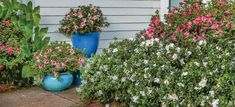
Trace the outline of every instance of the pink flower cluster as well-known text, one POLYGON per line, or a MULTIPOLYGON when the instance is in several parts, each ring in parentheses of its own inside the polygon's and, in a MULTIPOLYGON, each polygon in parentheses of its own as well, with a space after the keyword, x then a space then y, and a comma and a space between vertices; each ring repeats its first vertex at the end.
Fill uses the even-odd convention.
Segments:
POLYGON ((152 21, 152 23, 147 29, 144 35, 148 38, 163 37, 164 35, 164 33, 162 33, 164 29, 162 28, 164 27, 159 26, 160 23, 159 16, 155 16, 152 21), (158 34, 154 34, 157 32, 158 32, 158 34))
POLYGON ((0 52, 3 53, 1 52, 6 52, 8 55, 19 54, 20 50, 20 48, 13 48, 15 47, 1 45, 0 48, 0 52))
POLYGON ((186 1, 188 2, 180 2, 180 7, 173 7, 173 10, 169 12, 170 13, 166 15, 166 24, 162 23, 161 25, 158 17, 154 16, 152 22, 144 34, 146 38, 164 37, 162 36, 168 37, 172 40, 175 41, 177 40, 177 36, 182 36, 179 38, 182 38, 190 36, 195 41, 200 41, 206 39, 206 36, 208 36, 213 33, 219 36, 225 34, 224 30, 230 28, 234 24, 232 23, 231 22, 231 18, 232 14, 233 14, 229 8, 226 9, 224 6, 222 10, 220 10, 221 6, 228 5, 230 4, 224 0, 217 0, 217 2, 213 0, 214 4, 210 4, 210 5, 214 5, 214 10, 212 9, 208 9, 205 5, 200 2, 186 1))
POLYGON ((10 26, 11 24, 10 20, 7 20, 2 22, 2 26, 10 26))

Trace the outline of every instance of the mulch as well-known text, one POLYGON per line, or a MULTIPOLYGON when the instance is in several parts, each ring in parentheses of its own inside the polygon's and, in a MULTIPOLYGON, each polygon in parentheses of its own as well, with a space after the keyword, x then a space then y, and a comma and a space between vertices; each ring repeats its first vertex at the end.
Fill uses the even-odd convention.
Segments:
POLYGON ((4 84, 0 84, 0 93, 3 92, 11 90, 16 89, 16 87, 11 85, 4 84))

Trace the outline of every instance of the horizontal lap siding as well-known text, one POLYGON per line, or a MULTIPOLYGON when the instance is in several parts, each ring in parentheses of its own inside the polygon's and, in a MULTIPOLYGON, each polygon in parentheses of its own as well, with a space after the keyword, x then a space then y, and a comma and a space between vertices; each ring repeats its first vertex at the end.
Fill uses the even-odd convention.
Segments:
POLYGON ((49 31, 48 36, 50 36, 52 41, 65 41, 70 42, 72 41, 68 38, 67 38, 61 34, 58 33, 59 21, 64 18, 64 14, 68 12, 70 8, 75 8, 79 5, 85 5, 92 4, 100 7, 110 23, 110 25, 108 28, 104 28, 103 32, 101 34, 98 53, 100 53, 103 48, 107 48, 111 42, 115 41, 116 40, 121 40, 127 38, 134 38, 136 33, 137 33, 147 27, 149 23, 150 17, 154 14, 156 10, 160 10, 160 0, 34 0, 34 4, 35 6, 40 5, 41 7, 41 17, 42 15, 41 26, 44 27, 49 27, 49 31))

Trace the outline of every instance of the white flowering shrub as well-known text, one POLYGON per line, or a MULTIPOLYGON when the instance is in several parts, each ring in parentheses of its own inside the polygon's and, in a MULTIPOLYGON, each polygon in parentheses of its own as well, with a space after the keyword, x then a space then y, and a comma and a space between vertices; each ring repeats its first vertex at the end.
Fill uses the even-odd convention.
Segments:
POLYGON ((93 100, 97 100, 103 103, 119 102, 132 107, 235 107, 235 57, 235 38, 233 37, 235 34, 235 13, 234 15, 235 6, 234 2, 226 0, 214 0, 207 6, 201 3, 201 0, 187 0, 181 3, 182 7, 176 8, 166 16, 167 20, 165 24, 159 21, 158 15, 153 16, 152 22, 146 31, 139 35, 133 40, 125 40, 113 43, 109 48, 104 50, 102 54, 92 58, 85 67, 81 70, 82 74, 83 83, 81 87, 81 95, 86 99, 93 100), (221 14, 211 14, 207 12, 216 12, 221 14), (223 5, 223 10, 217 9, 223 5), (185 13, 188 9, 192 12, 185 13), (219 21, 221 23, 218 28, 219 21), (224 26, 226 22, 228 25, 224 26))

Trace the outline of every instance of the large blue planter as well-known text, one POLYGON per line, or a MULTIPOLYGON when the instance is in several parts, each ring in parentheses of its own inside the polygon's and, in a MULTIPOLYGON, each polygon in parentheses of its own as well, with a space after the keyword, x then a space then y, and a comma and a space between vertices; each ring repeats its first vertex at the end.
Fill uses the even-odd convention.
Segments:
POLYGON ((83 34, 73 33, 72 38, 71 38, 73 46, 78 49, 82 51, 86 50, 86 57, 89 58, 91 57, 91 55, 95 54, 97 50, 99 42, 100 32, 93 32, 91 33, 83 34))
POLYGON ((60 77, 58 78, 57 78, 53 75, 45 75, 43 79, 42 85, 46 90, 51 91, 60 91, 66 89, 70 87, 72 83, 74 78, 72 74, 70 73, 60 73, 60 77))

